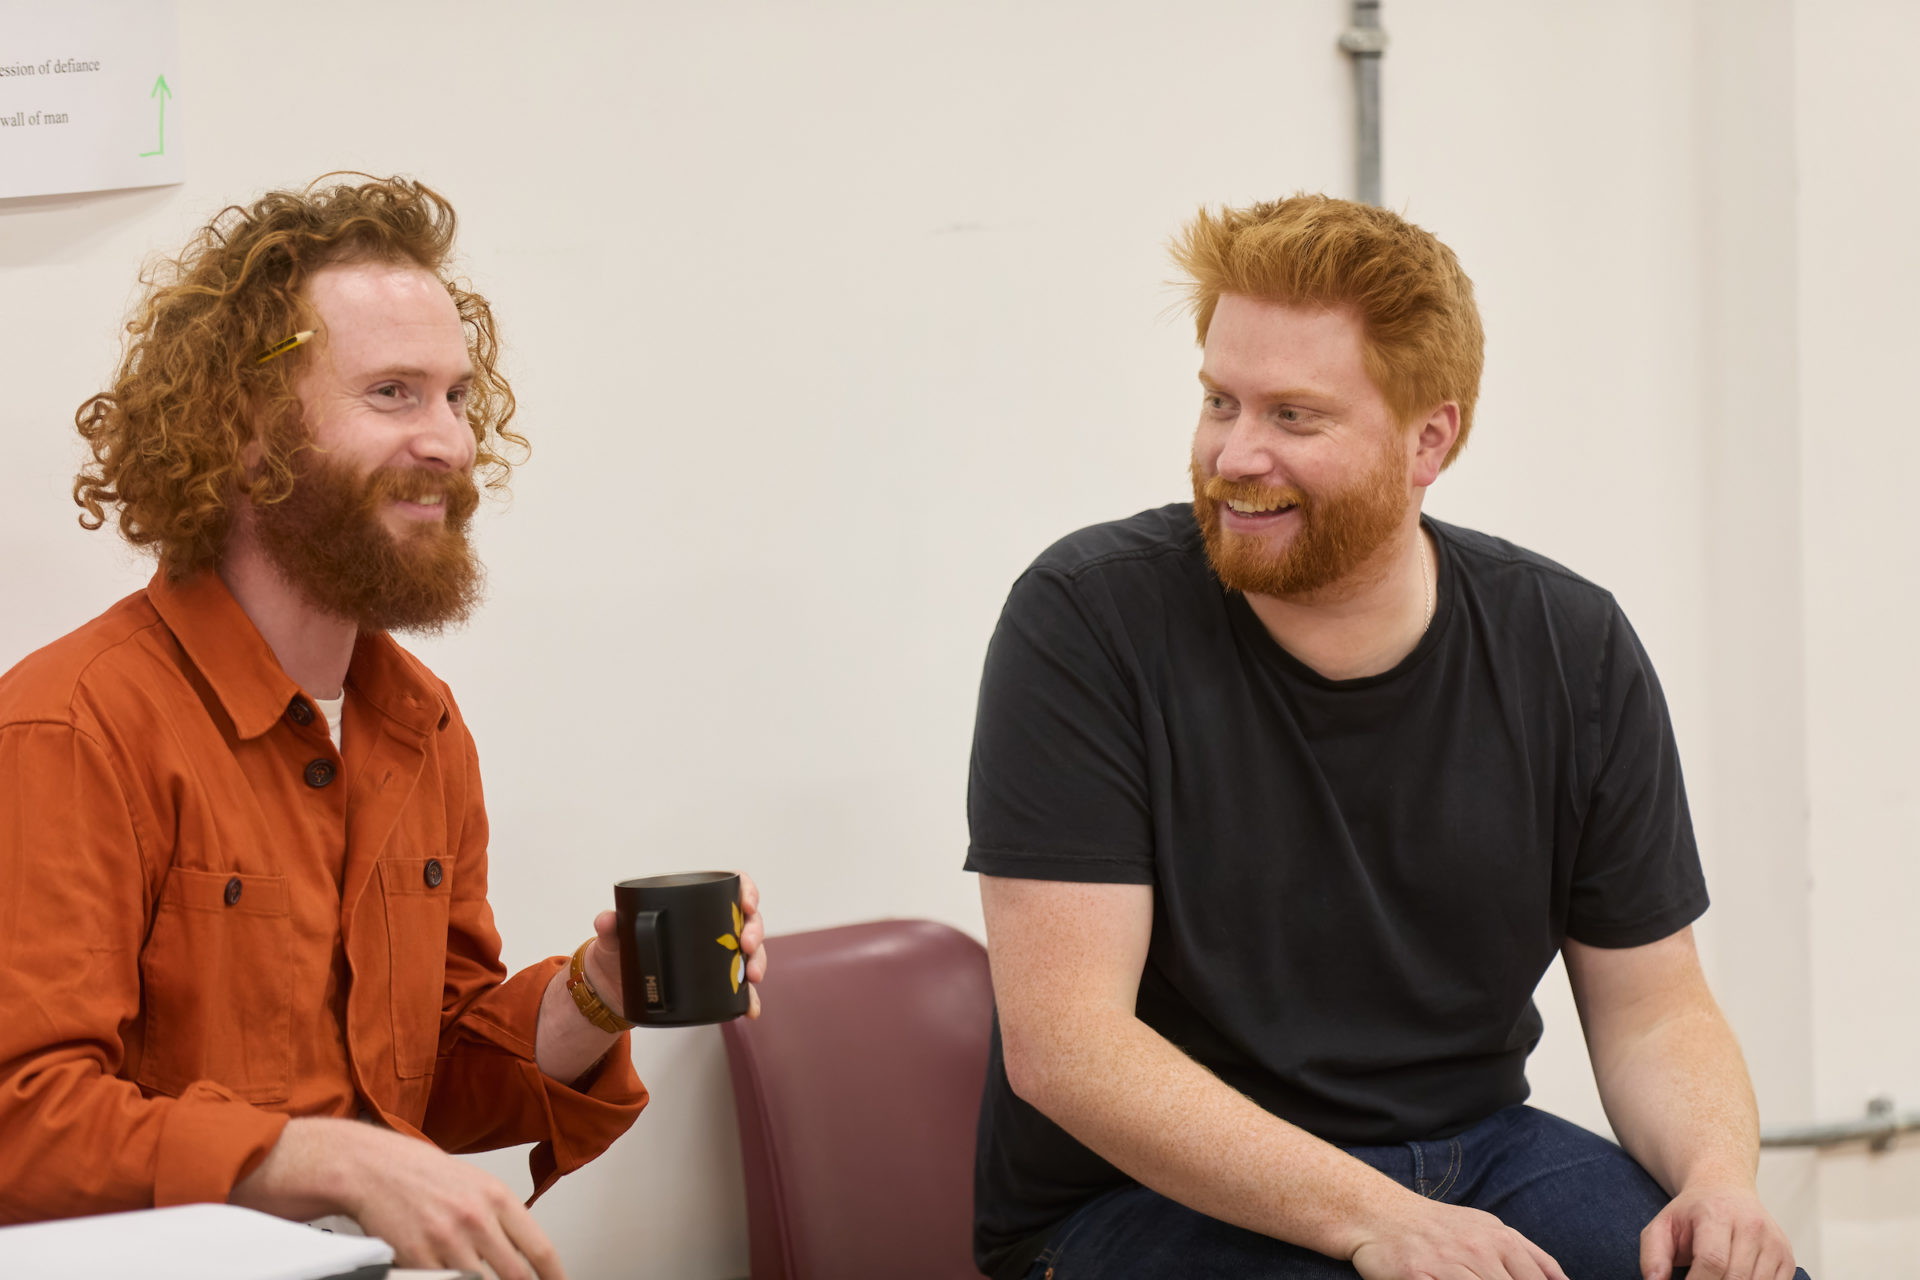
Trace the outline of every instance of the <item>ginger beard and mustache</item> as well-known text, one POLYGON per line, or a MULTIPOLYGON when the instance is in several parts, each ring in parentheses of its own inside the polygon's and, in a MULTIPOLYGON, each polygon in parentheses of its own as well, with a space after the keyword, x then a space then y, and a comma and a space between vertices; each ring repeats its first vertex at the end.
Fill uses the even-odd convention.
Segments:
POLYGON ((1307 595, 1344 580, 1368 561, 1399 529, 1409 505, 1409 462, 1391 441, 1372 468, 1346 489, 1311 495, 1295 486, 1276 486, 1204 476, 1197 459, 1190 462, 1196 519, 1202 532, 1209 562, 1223 586, 1246 593, 1285 598, 1307 595), (1285 503, 1296 504, 1299 527, 1284 546, 1271 550, 1263 537, 1224 530, 1219 507, 1229 499, 1268 508, 1285 503))
POLYGON ((478 489, 469 473, 410 467, 383 467, 365 475, 325 454, 305 448, 296 463, 296 482, 286 498, 254 508, 254 529, 262 548, 281 574, 317 608, 369 630, 438 632, 469 617, 482 596, 483 572, 466 534, 479 500, 478 489), (389 530, 381 515, 393 500, 421 502, 441 494, 445 512, 439 520, 412 520, 398 536, 389 530))

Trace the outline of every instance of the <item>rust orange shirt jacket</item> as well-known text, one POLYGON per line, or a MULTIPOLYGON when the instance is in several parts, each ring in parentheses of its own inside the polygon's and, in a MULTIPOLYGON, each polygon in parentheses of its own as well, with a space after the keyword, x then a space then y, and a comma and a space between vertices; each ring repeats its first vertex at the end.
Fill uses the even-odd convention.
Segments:
POLYGON ((506 976, 487 898, 487 829, 474 744, 446 686, 385 634, 361 635, 346 680, 343 752, 216 574, 171 583, 162 578, 0 676, 0 1221, 13 1222, 194 1201, 222 1201, 275 1143, 289 1115, 372 1116, 460 1152, 532 1142, 535 1191, 594 1158, 631 1124, 646 1101, 624 1038, 575 1089, 540 1073, 533 1048, 540 999, 561 958, 506 976))

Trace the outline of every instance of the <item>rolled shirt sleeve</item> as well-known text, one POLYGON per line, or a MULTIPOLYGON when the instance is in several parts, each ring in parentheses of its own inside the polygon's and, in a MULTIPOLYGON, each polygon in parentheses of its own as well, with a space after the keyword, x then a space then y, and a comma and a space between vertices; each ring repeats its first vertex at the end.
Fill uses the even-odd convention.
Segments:
POLYGON ((459 839, 459 866, 448 923, 442 1028, 423 1132, 446 1151, 467 1152, 536 1142, 530 1161, 536 1197, 557 1179, 594 1159, 632 1125, 649 1098, 631 1063, 629 1035, 620 1036, 597 1066, 572 1086, 541 1073, 535 1059, 539 1013, 548 984, 567 963, 566 957, 550 957, 502 980, 498 935, 487 898, 487 824, 476 752, 470 735, 465 735, 468 806, 459 839))
POLYGON ((649 1097, 631 1063, 629 1033, 619 1036, 599 1065, 572 1086, 548 1077, 536 1066, 534 1040, 541 1003, 548 984, 568 960, 552 956, 487 991, 465 1013, 444 1041, 424 1130, 440 1146, 450 1151, 467 1152, 535 1142, 529 1161, 536 1197, 562 1175, 576 1170, 598 1156, 634 1122, 649 1097))

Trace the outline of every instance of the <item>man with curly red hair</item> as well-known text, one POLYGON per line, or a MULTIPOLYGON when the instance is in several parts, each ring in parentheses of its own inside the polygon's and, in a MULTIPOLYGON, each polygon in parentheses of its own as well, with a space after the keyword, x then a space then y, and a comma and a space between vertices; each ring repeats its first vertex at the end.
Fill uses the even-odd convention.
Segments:
MULTIPOLYGON (((597 916, 575 979, 564 956, 507 976, 487 899, 487 826, 475 748, 449 689, 387 633, 445 628, 475 608, 482 576, 466 533, 483 482, 504 484, 519 437, 487 301, 446 275, 456 221, 450 205, 423 184, 390 178, 273 193, 218 215, 183 252, 150 275, 113 388, 85 402, 76 419, 92 455, 73 490, 90 528, 108 520, 161 563, 150 585, 0 678, 0 1153, 0 1221, 13 1222, 195 1201, 227 1201, 301 1219, 343 1213, 393 1245, 401 1262, 551 1279, 563 1273, 550 1240, 498 1180, 444 1153, 531 1143, 535 1194, 602 1152, 648 1100, 628 1057, 613 913, 597 916)), ((756 890, 743 878, 749 980, 765 976, 756 890)))

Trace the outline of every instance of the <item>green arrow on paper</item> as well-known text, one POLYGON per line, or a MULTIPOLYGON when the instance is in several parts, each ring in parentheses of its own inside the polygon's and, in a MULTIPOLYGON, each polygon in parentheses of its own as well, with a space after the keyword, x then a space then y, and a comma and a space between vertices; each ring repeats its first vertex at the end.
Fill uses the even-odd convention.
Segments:
POLYGON ((159 145, 156 150, 140 153, 142 157, 164 155, 164 123, 165 101, 173 94, 162 73, 157 78, 149 98, 159 99, 159 145))

